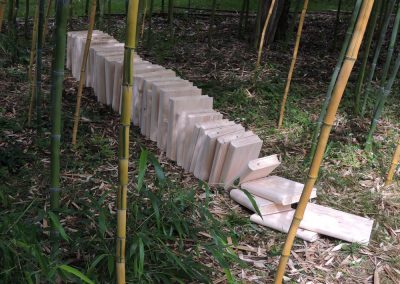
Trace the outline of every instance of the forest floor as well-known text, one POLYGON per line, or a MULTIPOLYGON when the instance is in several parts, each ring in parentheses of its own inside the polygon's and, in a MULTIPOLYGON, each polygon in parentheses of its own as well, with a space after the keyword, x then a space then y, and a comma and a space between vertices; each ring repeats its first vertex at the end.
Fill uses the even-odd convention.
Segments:
MULTIPOLYGON (((332 48, 334 15, 314 14, 307 16, 283 130, 276 130, 277 115, 290 61, 292 44, 275 43, 264 50, 263 69, 255 74, 256 51, 246 40, 237 36, 237 17, 217 17, 210 48, 208 44, 208 21, 207 17, 177 16, 174 23, 174 39, 170 38, 165 17, 153 18, 153 34, 148 42, 148 28, 137 52, 147 60, 174 70, 183 78, 189 80, 202 89, 204 94, 214 97, 215 108, 228 118, 242 124, 259 135, 263 140, 262 155, 278 154, 282 162, 275 174, 304 183, 308 168, 306 160, 311 144, 311 136, 336 62, 347 21, 343 19, 340 26, 337 46, 332 48)), ((380 120, 372 153, 364 152, 363 145, 370 120, 370 113, 364 119, 354 115, 352 91, 356 77, 354 71, 340 108, 317 184, 318 192, 317 203, 375 220, 370 244, 364 247, 324 237, 312 244, 297 240, 293 249, 286 275, 288 281, 295 283, 400 283, 400 198, 398 177, 393 187, 385 188, 383 182, 400 130, 398 86, 387 104, 384 117, 380 120)), ((75 149, 70 146, 72 120, 78 84, 67 71, 64 83, 63 104, 63 140, 61 156, 61 178, 63 190, 61 222, 70 241, 64 240, 61 246, 61 258, 98 282, 107 283, 107 275, 112 275, 115 216, 114 204, 117 180, 117 162, 118 116, 108 107, 98 104, 91 90, 86 88, 82 104, 82 121, 79 131, 78 145, 75 149)), ((30 276, 42 274, 44 268, 34 262, 28 263, 29 256, 36 256, 35 247, 39 246, 43 255, 48 255, 51 247, 48 238, 48 220, 44 217, 49 206, 48 194, 50 154, 49 149, 50 133, 49 108, 51 50, 47 47, 44 58, 44 134, 37 138, 35 129, 26 126, 29 86, 26 79, 26 65, 10 63, 4 59, 0 73, 0 178, 5 181, 0 184, 0 239, 4 266, 0 273, 0 279, 7 279, 17 269, 30 270, 30 276), (16 254, 19 262, 13 260, 16 254)), ((155 144, 144 139, 137 128, 132 128, 131 144, 130 188, 139 188, 136 177, 141 175, 139 159, 142 147, 154 154, 158 161, 148 168, 142 184, 151 191, 156 192, 161 178, 158 162, 169 181, 168 192, 163 192, 163 198, 192 199, 193 205, 179 215, 169 215, 160 208, 162 222, 172 222, 180 236, 179 227, 171 217, 182 217, 183 232, 190 231, 190 226, 197 227, 198 231, 183 241, 183 249, 171 239, 163 249, 180 252, 179 258, 184 259, 183 251, 189 254, 198 253, 192 258, 211 269, 210 276, 213 283, 226 283, 225 255, 221 256, 207 248, 210 239, 217 240, 201 220, 204 216, 196 204, 206 204, 218 225, 228 236, 223 243, 235 252, 243 262, 229 261, 232 275, 238 281, 253 283, 271 283, 279 258, 280 251, 286 235, 249 223, 249 212, 233 202, 225 190, 214 186, 209 189, 160 153, 155 144)), ((141 202, 145 203, 152 196, 138 200, 141 194, 131 192, 129 198, 130 205, 128 251, 132 258, 140 250, 129 242, 144 244, 144 257, 152 256, 151 227, 144 233, 146 219, 134 220, 141 202)), ((144 268, 147 279, 163 279, 158 273, 163 259, 146 259, 144 268)), ((112 17, 107 23, 110 33, 122 42, 124 35, 124 18, 112 17)), ((70 30, 86 29, 86 23, 74 19, 70 30)), ((136 270, 132 275, 133 283, 138 275, 136 270)))

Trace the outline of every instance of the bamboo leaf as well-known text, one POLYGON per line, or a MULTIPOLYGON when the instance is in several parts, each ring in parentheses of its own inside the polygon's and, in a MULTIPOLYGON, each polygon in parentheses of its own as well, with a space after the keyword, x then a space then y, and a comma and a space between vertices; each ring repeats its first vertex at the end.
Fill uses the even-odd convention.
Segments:
POLYGON ((245 189, 241 188, 240 190, 244 192, 245 193, 247 197, 250 201, 257 214, 263 219, 263 216, 262 216, 257 204, 252 194, 250 193, 245 189))
POLYGON ((105 257, 109 256, 109 254, 103 254, 99 256, 92 262, 92 263, 87 271, 87 274, 91 274, 95 268, 105 257))
POLYGON ((141 238, 139 238, 139 267, 138 272, 139 270, 139 275, 143 274, 144 270, 144 246, 143 242, 141 238))
POLYGON ((83 282, 91 284, 92 284, 96 283, 88 278, 88 277, 78 270, 70 266, 66 265, 60 265, 59 268, 64 271, 77 277, 83 281, 83 282))
POLYGON ((151 153, 149 153, 148 158, 150 162, 153 166, 154 167, 157 178, 161 183, 165 182, 166 178, 163 170, 155 156, 151 153))
POLYGON ((53 225, 60 234, 64 240, 69 241, 69 238, 65 232, 65 231, 60 222, 58 216, 57 216, 52 212, 48 212, 48 215, 53 225))
POLYGON ((138 177, 137 190, 140 191, 143 185, 144 177, 146 170, 147 165, 147 161, 148 151, 144 149, 142 149, 139 161, 139 173, 138 177))

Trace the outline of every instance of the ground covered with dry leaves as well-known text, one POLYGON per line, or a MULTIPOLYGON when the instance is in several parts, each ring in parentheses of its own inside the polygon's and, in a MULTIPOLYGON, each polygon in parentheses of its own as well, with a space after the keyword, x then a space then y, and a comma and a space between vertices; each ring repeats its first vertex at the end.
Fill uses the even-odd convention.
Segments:
MULTIPOLYGON (((174 37, 170 36, 166 19, 158 16, 153 18, 151 36, 147 26, 138 51, 145 59, 174 70, 181 76, 203 89, 203 94, 214 97, 215 108, 230 119, 243 124, 264 139, 262 155, 279 154, 282 164, 275 174, 301 182, 305 182, 308 166, 306 162, 312 133, 339 51, 348 17, 343 16, 337 45, 332 49, 334 14, 309 14, 307 18, 287 111, 284 130, 276 130, 277 115, 290 60, 292 44, 275 43, 264 51, 263 69, 255 73, 256 52, 244 36, 237 38, 237 17, 218 15, 210 47, 208 43, 208 20, 206 16, 176 15, 174 37)), ((247 283, 268 283, 272 281, 285 235, 250 223, 248 212, 230 200, 228 193, 220 188, 209 188, 161 154, 154 143, 144 140, 137 128, 133 128, 131 137, 130 190, 129 204, 128 275, 132 282, 149 282, 184 281, 224 283, 231 278, 247 283), (202 279, 202 272, 209 277, 202 279)), ((340 108, 317 184, 319 195, 317 203, 375 219, 371 243, 366 247, 324 237, 312 244, 297 240, 293 249, 286 276, 292 283, 400 283, 400 218, 398 214, 400 202, 398 177, 393 187, 383 188, 383 178, 388 167, 400 131, 398 85, 395 89, 376 132, 373 153, 365 153, 363 145, 370 119, 355 117, 352 109, 356 69, 352 76, 340 108)), ((44 61, 44 135, 38 138, 35 129, 26 126, 29 86, 26 79, 26 64, 13 64, 4 59, 0 74, 0 163, 1 167, 0 218, 1 278, 9 282, 13 273, 25 271, 24 279, 51 279, 58 270, 48 236, 48 193, 50 157, 49 148, 50 77, 51 47, 46 46, 44 61)), ((72 120, 78 84, 67 71, 63 95, 63 137, 61 175, 63 191, 60 222, 68 237, 61 240, 58 258, 98 282, 111 282, 113 278, 115 215, 115 198, 117 179, 117 160, 118 116, 108 107, 98 104, 91 90, 85 89, 78 147, 74 149, 70 146, 72 120)), ((113 17, 104 21, 110 25, 104 29, 123 42, 124 22, 123 17, 113 17)), ((80 19, 69 23, 74 30, 85 29, 85 22, 80 19)), ((60 272, 64 280, 74 281, 74 276, 60 272)))

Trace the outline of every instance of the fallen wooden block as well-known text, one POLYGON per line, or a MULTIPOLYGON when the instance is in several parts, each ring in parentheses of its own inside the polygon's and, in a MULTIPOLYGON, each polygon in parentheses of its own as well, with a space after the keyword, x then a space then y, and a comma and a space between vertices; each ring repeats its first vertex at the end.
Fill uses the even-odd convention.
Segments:
POLYGON ((194 173, 195 177, 199 178, 200 180, 207 181, 209 178, 212 167, 213 159, 215 154, 216 142, 217 138, 227 134, 236 133, 238 134, 246 132, 242 125, 235 124, 233 125, 215 129, 208 130, 204 132, 204 136, 198 138, 202 146, 197 157, 197 160, 195 164, 194 173))
POLYGON ((247 165, 249 161, 258 158, 262 145, 262 141, 257 135, 238 139, 232 141, 229 145, 225 160, 221 174, 221 181, 224 185, 225 188, 227 188, 233 184, 243 170, 247 165))
POLYGON ((215 152, 213 160, 209 179, 208 183, 211 185, 217 185, 221 184, 221 175, 227 152, 231 141, 241 138, 247 138, 245 137, 256 136, 252 131, 247 131, 243 133, 238 133, 228 134, 221 137, 217 138, 215 152))
POLYGON ((197 161, 197 158, 198 152, 200 148, 200 143, 198 140, 199 136, 200 138, 203 132, 207 130, 225 126, 233 125, 235 123, 232 121, 230 121, 226 119, 221 119, 223 120, 217 120, 209 121, 198 123, 197 122, 193 131, 192 140, 188 149, 187 155, 187 159, 185 162, 184 169, 187 171, 193 172, 194 171, 195 161, 197 161))
POLYGON ((346 241, 358 243, 366 245, 369 241, 374 221, 373 220, 327 207, 311 203, 308 203, 305 212, 304 217, 300 225, 301 228, 314 231, 321 234, 346 241))
MULTIPOLYGON (((284 233, 288 232, 292 221, 295 210, 288 211, 267 215, 262 216, 262 218, 257 214, 251 215, 250 220, 255 223, 284 233)), ((319 237, 318 233, 311 231, 299 228, 297 231, 296 237, 300 238, 306 241, 312 242, 316 241, 319 237)))
POLYGON ((184 118, 181 118, 185 121, 184 124, 185 126, 180 134, 177 138, 177 164, 183 167, 192 138, 193 133, 196 122, 197 123, 214 120, 222 120, 222 114, 213 110, 207 109, 201 109, 196 111, 186 112, 186 111, 181 114, 184 118))
MULTIPOLYGON (((258 208, 259 212, 263 215, 267 215, 286 211, 291 211, 292 209, 290 205, 280 205, 268 200, 259 197, 254 195, 251 195, 258 208)), ((257 213, 257 212, 248 196, 241 190, 239 189, 232 189, 230 192, 230 197, 235 201, 255 213, 257 213)))
MULTIPOLYGON (((281 177, 275 176, 270 176, 260 179, 247 182, 241 184, 241 187, 247 190, 251 193, 258 196, 272 201, 283 205, 287 205, 299 202, 304 186, 303 184, 287 179, 281 177)), ((314 198, 317 196, 316 192, 316 188, 314 188, 310 198, 314 198)))
POLYGON ((153 81, 151 85, 151 108, 150 131, 150 139, 155 142, 157 142, 158 129, 158 125, 159 119, 158 121, 159 109, 159 98, 160 92, 163 87, 169 87, 190 86, 194 85, 190 82, 177 77, 174 77, 173 79, 166 81, 153 81))
POLYGON ((244 170, 240 175, 240 184, 246 182, 259 179, 267 176, 276 168, 280 165, 280 162, 276 154, 264 157, 260 158, 250 161, 247 166, 244 170))

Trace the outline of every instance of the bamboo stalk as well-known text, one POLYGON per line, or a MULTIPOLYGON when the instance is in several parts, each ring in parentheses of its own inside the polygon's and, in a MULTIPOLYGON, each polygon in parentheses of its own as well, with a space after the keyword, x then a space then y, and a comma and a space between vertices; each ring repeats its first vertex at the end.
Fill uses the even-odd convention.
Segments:
POLYGON ((385 182, 385 186, 390 186, 388 185, 392 184, 394 175, 396 168, 399 163, 400 157, 400 136, 397 143, 397 146, 395 152, 394 152, 390 168, 387 175, 385 182))
POLYGON ((298 28, 297 32, 295 45, 294 49, 291 63, 287 79, 283 97, 281 105, 280 114, 278 124, 278 128, 281 128, 283 123, 285 108, 286 103, 290 88, 290 86, 295 66, 297 58, 298 51, 301 38, 302 31, 305 17, 308 6, 308 0, 304 0, 303 8, 301 14, 298 28))
POLYGON ((268 14, 265 21, 261 35, 261 38, 259 44, 258 57, 256 65, 256 69, 258 69, 260 65, 262 52, 266 30, 267 28, 275 6, 275 0, 271 0, 270 8, 269 9, 268 14))
POLYGON ((119 174, 119 181, 117 199, 117 231, 116 254, 116 264, 117 284, 125 283, 125 258, 126 236, 126 216, 127 206, 128 176, 129 144, 129 137, 131 110, 133 83, 133 71, 134 67, 133 63, 134 57, 134 51, 136 47, 136 41, 137 23, 139 0, 129 0, 129 3, 127 19, 127 30, 125 43, 124 62, 124 71, 122 91, 121 118, 119 132, 119 166, 118 170, 119 174))
POLYGON ((52 0, 49 0, 48 3, 46 15, 45 20, 43 34, 42 38, 43 40, 42 45, 46 44, 45 43, 46 37, 48 30, 48 21, 50 16, 52 3, 52 0))
POLYGON ((371 93, 372 89, 372 83, 375 73, 381 49, 384 42, 384 41, 389 24, 392 12, 396 1, 394 0, 389 0, 389 2, 385 17, 384 23, 380 32, 379 37, 375 51, 370 70, 368 76, 366 84, 365 93, 363 103, 361 110, 361 116, 364 116, 365 113, 369 95, 371 93))
POLYGON ((154 0, 150 0, 149 15, 149 20, 148 18, 149 24, 149 26, 147 36, 147 47, 149 47, 151 43, 152 35, 152 21, 154 6, 154 0))
POLYGON ((382 114, 384 107, 384 105, 386 101, 390 94, 400 66, 400 53, 399 53, 394 67, 390 78, 383 87, 383 84, 380 89, 380 95, 376 109, 375 109, 373 118, 371 122, 371 124, 367 137, 366 141, 365 148, 366 151, 370 151, 372 146, 373 135, 376 129, 377 125, 378 122, 382 114))
POLYGON ((287 46, 292 38, 297 18, 297 16, 301 7, 301 0, 296 0, 295 6, 294 9, 293 16, 288 26, 288 30, 286 34, 285 41, 285 46, 287 46))
POLYGON ((313 133, 312 143, 308 160, 311 161, 313 159, 317 145, 318 138, 322 127, 323 122, 328 106, 330 100, 332 95, 333 89, 336 83, 343 61, 345 57, 351 37, 352 37, 356 21, 359 14, 360 8, 363 0, 357 0, 353 12, 346 34, 340 54, 331 79, 321 111, 320 115, 318 119, 317 124, 313 133))
MULTIPOLYGON (((51 162, 50 185, 50 210, 57 215, 59 209, 60 201, 60 154, 61 132, 61 113, 62 97, 64 74, 65 49, 66 47, 66 29, 68 16, 69 0, 56 0, 56 22, 54 55, 52 71, 52 77, 51 100, 52 104, 51 113, 51 121, 52 125, 51 136, 51 162)), ((58 231, 53 225, 50 232, 54 242, 52 247, 56 249, 58 244, 57 239, 58 235, 58 231)))
POLYGON ((238 27, 238 37, 240 38, 242 34, 243 22, 244 18, 244 14, 246 6, 246 0, 242 0, 242 4, 240 12, 239 22, 238 27))
POLYGON ((28 34, 29 26, 28 28, 29 13, 30 3, 29 3, 30 1, 29 0, 25 0, 25 6, 24 23, 24 34, 25 38, 28 38, 28 34))
MULTIPOLYGON (((259 44, 260 31, 261 27, 262 9, 264 0, 258 0, 258 4, 257 13, 255 21, 255 25, 254 40, 254 47, 257 48, 259 44)), ((250 2, 250 0, 247 1, 250 2)))
POLYGON ((30 62, 28 70, 28 78, 30 85, 30 92, 29 94, 30 98, 30 102, 28 112, 28 124, 30 127, 31 121, 34 102, 34 98, 35 84, 33 74, 33 66, 35 58, 36 50, 36 45, 38 29, 39 7, 39 0, 37 0, 36 4, 34 20, 34 24, 32 34, 31 50, 30 57, 30 62))
POLYGON ((360 107, 361 93, 362 93, 365 74, 366 68, 368 61, 370 51, 375 29, 378 21, 378 16, 382 8, 382 4, 384 1, 375 2, 371 18, 367 28, 365 44, 365 49, 362 56, 363 57, 358 76, 355 89, 355 99, 354 110, 356 114, 360 115, 360 107))
POLYGON ((145 26, 146 17, 148 6, 148 0, 144 0, 144 8, 142 20, 141 31, 141 38, 143 41, 145 26))
POLYGON ((74 120, 72 134, 72 145, 76 145, 77 135, 79 123, 80 115, 81 100, 84 86, 84 82, 86 81, 86 68, 87 60, 91 43, 95 20, 96 10, 96 6, 97 0, 92 0, 90 13, 88 31, 84 51, 82 59, 79 84, 77 96, 76 106, 74 116, 74 120))
POLYGON ((333 49, 335 49, 336 48, 337 36, 338 29, 340 21, 340 16, 342 4, 342 0, 338 0, 338 6, 337 10, 335 23, 334 28, 334 39, 332 43, 333 43, 331 47, 333 49))
POLYGON ((0 3, 0 33, 2 30, 2 26, 5 10, 7 5, 7 1, 5 0, 1 0, 0 3))
POLYGON ((339 105, 345 89, 352 70, 354 66, 372 8, 374 0, 364 0, 350 44, 346 53, 346 57, 337 79, 324 121, 324 125, 321 131, 316 152, 309 170, 308 178, 306 182, 299 202, 287 236, 280 259, 275 279, 275 283, 282 283, 285 270, 290 254, 296 234, 297 230, 304 215, 305 210, 313 188, 317 178, 331 130, 332 126, 334 122, 339 105))
POLYGON ((39 8, 38 27, 36 45, 36 77, 35 88, 36 108, 36 112, 37 118, 36 120, 37 134, 41 134, 42 130, 41 128, 42 126, 41 119, 42 121, 42 113, 41 109, 42 105, 41 94, 41 87, 42 65, 42 44, 43 28, 44 20, 45 0, 39 0, 39 8))
POLYGON ((212 9, 210 17, 210 22, 208 32, 208 47, 211 48, 212 46, 212 41, 213 27, 215 22, 216 4, 216 0, 213 0, 212 3, 212 9))

